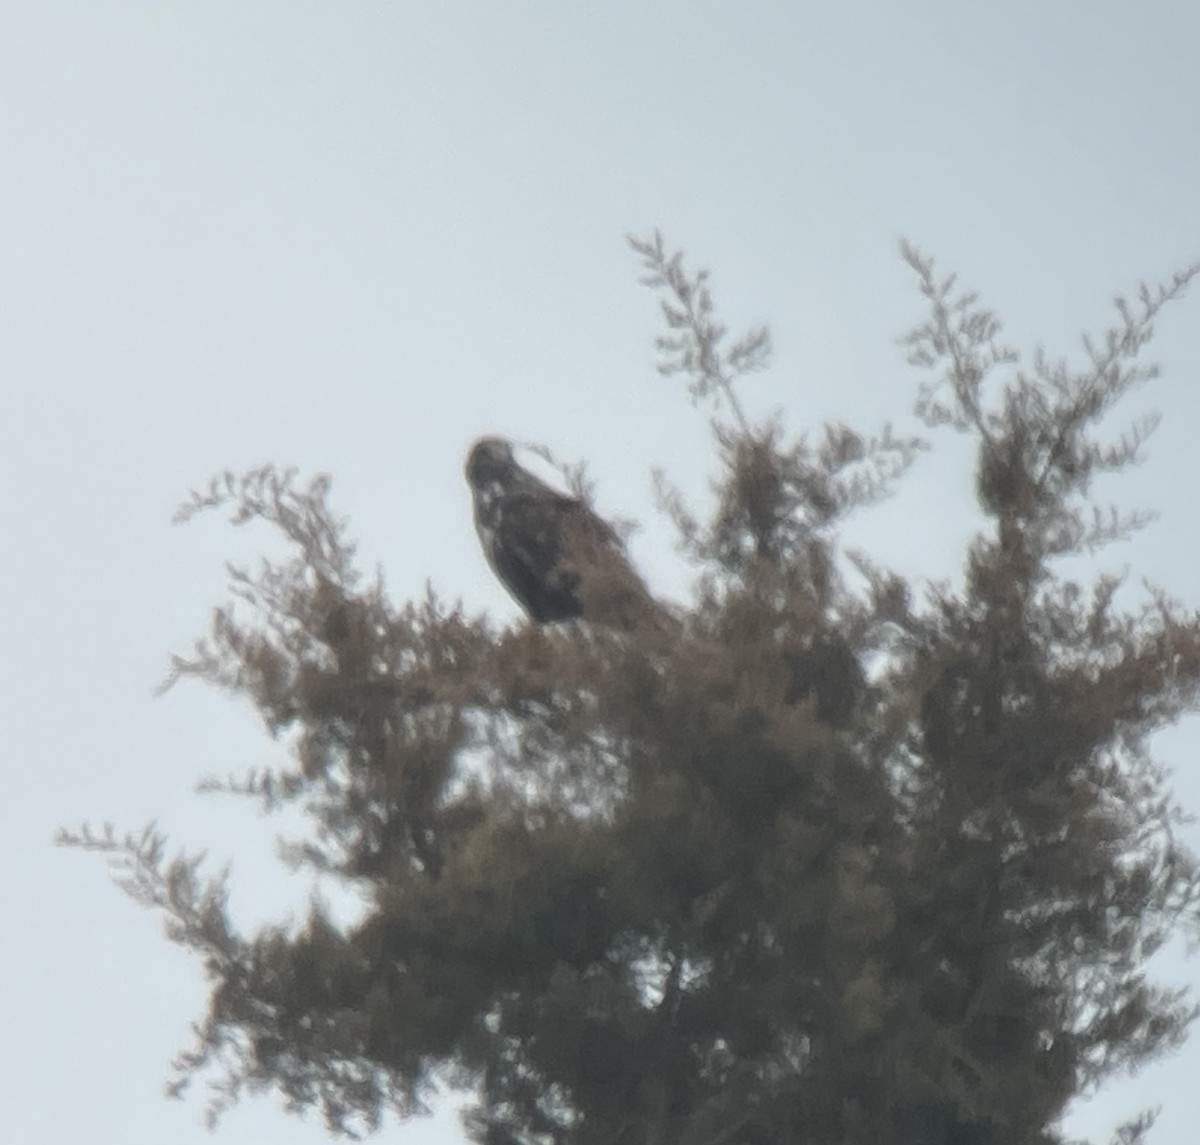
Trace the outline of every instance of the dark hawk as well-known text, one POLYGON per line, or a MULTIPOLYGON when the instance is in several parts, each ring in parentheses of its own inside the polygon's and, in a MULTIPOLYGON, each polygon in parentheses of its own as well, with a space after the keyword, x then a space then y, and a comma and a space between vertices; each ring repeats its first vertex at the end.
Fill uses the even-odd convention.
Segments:
POLYGON ((516 462, 511 443, 499 437, 485 437, 475 442, 468 454, 464 472, 473 494, 475 524, 487 560, 503 584, 536 623, 547 624, 580 618, 627 631, 654 608, 641 580, 629 564, 617 533, 581 499, 556 491, 516 462))

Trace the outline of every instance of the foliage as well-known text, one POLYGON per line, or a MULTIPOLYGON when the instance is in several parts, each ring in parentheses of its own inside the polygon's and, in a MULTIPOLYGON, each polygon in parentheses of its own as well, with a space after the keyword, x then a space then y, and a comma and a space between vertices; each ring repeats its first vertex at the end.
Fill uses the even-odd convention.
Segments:
MULTIPOLYGON (((231 570, 232 603, 215 611, 209 635, 173 664, 171 681, 196 676, 254 704, 271 735, 287 737, 291 762, 227 786, 269 807, 299 804, 313 825, 289 855, 361 893, 370 906, 356 926, 339 929, 316 908, 301 930, 235 934, 224 909, 224 878, 205 882, 193 857, 169 861, 159 835, 64 834, 64 840, 110 853, 129 892, 171 919, 170 937, 202 956, 213 992, 194 1047, 177 1060, 176 1091, 199 1073, 211 1078, 216 1114, 246 1091, 276 1088, 293 1109, 320 1108, 331 1129, 352 1134, 419 1111, 439 1076, 476 1091, 467 1128, 486 1145, 755 1145, 790 1141, 1026 1145, 1060 1141, 1055 1125, 1070 1098, 1179 1044, 1193 1011, 1187 999, 1147 980, 1146 959, 1200 911, 1200 868, 1174 834, 1180 815, 1146 738, 1196 707, 1200 682, 1200 617, 1158 591, 1127 607, 1120 577, 1070 580, 1059 560, 1128 536, 1146 520, 1094 504, 1092 481, 1135 462, 1151 426, 1139 423, 1107 446, 1097 436, 1103 417, 1150 372, 1138 359, 1161 307, 1180 294, 1198 267, 1126 304, 1079 368, 1035 354, 1029 367, 999 341, 999 321, 915 249, 904 247, 930 314, 905 340, 912 360, 931 373, 916 402, 923 423, 971 436, 982 525, 968 548, 963 589, 919 588, 836 543, 846 516, 887 496, 925 442, 831 425, 815 442, 788 437, 778 419, 751 425, 735 392, 740 378, 767 365, 769 336, 758 329, 726 348, 705 273, 691 274, 658 236, 632 242, 663 302, 662 372, 683 375, 696 402, 712 402, 720 481, 706 522, 664 483, 663 500, 700 572, 695 598, 673 625, 625 634, 578 626, 502 630, 433 596, 394 608, 380 581, 362 583, 323 478, 306 485, 273 467, 219 478, 182 508, 271 523, 291 545, 287 561, 231 570)), ((1124 1127, 1123 1140, 1142 1140, 1149 1118, 1124 1127)))

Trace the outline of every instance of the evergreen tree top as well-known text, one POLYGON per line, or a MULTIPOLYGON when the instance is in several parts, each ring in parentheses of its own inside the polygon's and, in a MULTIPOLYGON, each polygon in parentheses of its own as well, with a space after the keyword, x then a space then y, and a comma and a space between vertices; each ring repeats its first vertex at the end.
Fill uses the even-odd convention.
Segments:
MULTIPOLYGON (((312 825, 289 856, 356 889, 369 905, 355 926, 340 929, 316 907, 301 929, 237 933, 225 912, 225 878, 206 879, 197 857, 170 858, 159 833, 63 832, 62 841, 107 852, 131 895, 167 913, 170 937, 202 957, 213 991, 194 1046, 176 1061, 175 1091, 202 1074, 211 1084, 214 1117, 248 1091, 276 1088, 291 1108, 318 1107, 331 1129, 352 1135, 421 1111, 440 1078, 475 1093, 468 1131, 486 1145, 753 1145, 801 1141, 922 1145, 1051 1145, 1068 1100, 1182 1042, 1194 1005, 1146 977, 1146 960, 1175 932, 1197 933, 1200 867, 1175 834, 1181 816, 1147 736, 1196 708, 1200 680, 1200 615, 1154 588, 1140 599, 1115 575, 1071 579, 1062 560, 1131 536, 1149 518, 1096 504, 1094 480, 1137 462, 1153 424, 1145 420, 1106 440, 1099 431, 1122 397, 1155 372, 1141 360, 1161 307, 1180 296, 1200 266, 1117 304, 1117 322, 1072 365, 1039 353, 1023 364, 989 309, 905 245, 929 315, 904 341, 911 361, 928 372, 914 408, 931 435, 947 428, 972 440, 981 527, 968 548, 962 589, 914 584, 838 543, 847 516, 888 496, 929 441, 833 424, 809 440, 748 416, 738 386, 770 362, 765 328, 728 343, 705 272, 695 273, 656 236, 631 240, 664 310, 658 367, 713 411, 716 503, 705 518, 663 480, 660 499, 699 575, 691 601, 656 602, 578 486, 564 511, 612 562, 593 587, 552 553, 565 605, 507 630, 430 594, 396 607, 381 580, 360 577, 345 523, 331 510, 329 482, 270 467, 220 476, 181 507, 180 520, 211 510, 271 524, 290 545, 288 558, 230 571, 231 597, 189 654, 174 657, 169 683, 194 676, 250 702, 290 751, 288 763, 217 785, 271 806, 298 804, 312 825), (606 618, 589 601, 625 602, 606 618)), ((1140 1140, 1150 1119, 1135 1119, 1122 1140, 1140 1140)))

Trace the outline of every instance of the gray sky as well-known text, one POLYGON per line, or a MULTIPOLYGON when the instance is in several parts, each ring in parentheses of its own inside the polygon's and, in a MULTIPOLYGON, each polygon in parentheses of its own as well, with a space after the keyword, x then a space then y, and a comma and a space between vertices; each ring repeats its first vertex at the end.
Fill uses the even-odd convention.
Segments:
MULTIPOLYGON (((246 927, 298 912, 307 890, 273 860, 275 825, 235 802, 193 796, 195 780, 279 758, 248 713, 195 686, 152 700, 170 650, 184 650, 222 594, 224 558, 255 555, 264 539, 207 520, 173 530, 171 508, 216 469, 274 461, 335 474, 335 504, 352 518, 366 568, 381 563, 396 602, 432 583, 448 597, 516 617, 477 553, 459 468, 466 444, 484 430, 543 440, 567 459, 590 459, 601 509, 642 519, 633 554, 660 592, 682 594, 687 578, 653 509, 648 470, 659 464, 702 499, 709 465, 705 418, 651 368, 656 312, 622 236, 658 226, 714 272, 724 314, 735 328, 765 319, 776 333, 776 368, 743 394, 751 411, 783 410, 796 430, 832 417, 911 430, 912 374, 894 340, 922 311, 896 243, 907 235, 984 292, 1018 345, 1074 352, 1079 331, 1107 326, 1112 296, 1200 258, 1200 8, 1174 0, 1011 0, 1007 3, 637 3, 169 2, 9 0, 0 9, 0 463, 6 496, 0 693, 11 779, 0 822, 8 863, 0 898, 7 939, 0 947, 0 1126, 20 1145, 205 1142, 200 1101, 167 1102, 160 1085, 206 995, 196 964, 110 884, 102 861, 47 846, 55 825, 108 819, 129 828, 155 817, 176 843, 235 861, 233 912, 246 927)), ((1155 351, 1167 373, 1129 406, 1165 414, 1148 461, 1121 489, 1121 500, 1160 508, 1161 522, 1105 559, 1194 600, 1200 298, 1195 292, 1162 319, 1155 351)), ((962 449, 947 438, 914 471, 908 492, 858 527, 855 538, 909 574, 954 575, 971 521, 962 449)), ((1164 1103, 1157 1145, 1194 1143, 1200 1042, 1076 1110, 1069 1128, 1099 1136, 1144 1105, 1164 1103)), ((268 1097, 230 1114, 217 1140, 233 1145, 325 1141, 318 1123, 295 1123, 268 1097)), ((1195 726, 1163 738, 1183 802, 1200 811, 1195 726)), ((452 1115, 385 1133, 385 1141, 452 1143, 462 1138, 452 1115)), ((1163 969, 1181 982, 1197 969, 1170 959, 1163 969)))

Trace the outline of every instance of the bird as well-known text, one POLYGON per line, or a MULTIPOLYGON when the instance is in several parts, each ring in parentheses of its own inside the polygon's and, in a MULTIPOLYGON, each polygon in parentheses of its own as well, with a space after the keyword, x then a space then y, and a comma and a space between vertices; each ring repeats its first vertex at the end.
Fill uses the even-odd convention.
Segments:
POLYGON ((543 626, 578 619, 629 632, 643 619, 653 615, 654 603, 641 579, 630 564, 616 531, 582 499, 559 492, 522 467, 515 459, 513 445, 504 438, 489 435, 474 442, 466 456, 465 475, 472 492, 475 525, 486 559, 498 578, 534 622, 543 626))

